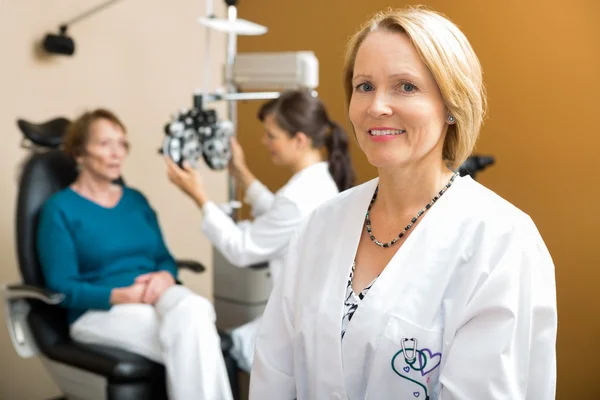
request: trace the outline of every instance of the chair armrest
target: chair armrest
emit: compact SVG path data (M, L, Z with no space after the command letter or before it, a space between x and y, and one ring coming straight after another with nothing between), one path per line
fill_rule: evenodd
M205 267L200 263L196 261L192 260L183 259L179 259L175 261L179 269L187 269L191 271L196 273L200 273L205 271Z
M269 263L267 262L262 262L264 263L254 264L249 266L249 268L254 269L264 269L269 267Z
M4 293L5 298L10 299L37 299L51 305L56 305L61 303L64 299L64 294L56 292L43 288L32 285L20 284L12 284L8 285L1 285L1 288Z

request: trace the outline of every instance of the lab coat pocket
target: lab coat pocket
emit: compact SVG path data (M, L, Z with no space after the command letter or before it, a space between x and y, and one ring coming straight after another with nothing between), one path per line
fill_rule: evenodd
M442 358L442 331L422 328L392 315L389 319L375 354L371 368L366 397L371 400L402 399L433 400L437 398L437 389Z

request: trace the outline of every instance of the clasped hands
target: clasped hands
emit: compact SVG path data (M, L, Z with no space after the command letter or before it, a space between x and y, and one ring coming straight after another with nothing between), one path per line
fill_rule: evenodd
M111 303L116 304L125 304L136 303L155 304L162 294L170 287L176 284L172 275L167 271L156 271L138 276L133 284L127 287L114 289L111 298Z
M176 283L173 277L168 271L160 271L139 275L131 286L114 289L110 300L112 304L138 303L154 304L169 287ZM179 168L170 158L165 157L165 161L167 166L167 173L169 180L190 197L201 207L208 201L204 185L198 173L187 163L183 163L183 168ZM253 178L246 165L244 153L240 145L236 139L231 137L231 146L232 155L229 165L229 170L231 174L242 181L251 180L247 177Z

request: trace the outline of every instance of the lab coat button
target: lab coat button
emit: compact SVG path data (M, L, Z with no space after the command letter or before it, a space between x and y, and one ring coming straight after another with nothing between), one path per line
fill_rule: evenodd
M333 393L331 397L332 400L343 400L342 396L341 395L337 393Z

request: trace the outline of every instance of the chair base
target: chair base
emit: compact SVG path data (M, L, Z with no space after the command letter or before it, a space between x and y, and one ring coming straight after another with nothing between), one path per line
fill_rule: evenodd
M127 400L132 399L163 400L167 400L166 383L164 379L152 381L150 385L148 381L126 383L112 384L103 377L99 375L95 374L54 361L41 356L42 363L64 395L61 399L70 400Z

